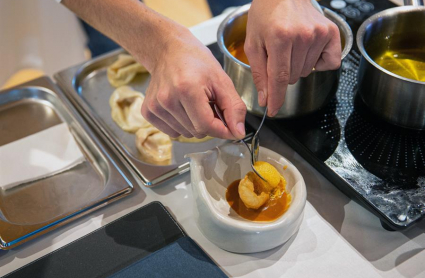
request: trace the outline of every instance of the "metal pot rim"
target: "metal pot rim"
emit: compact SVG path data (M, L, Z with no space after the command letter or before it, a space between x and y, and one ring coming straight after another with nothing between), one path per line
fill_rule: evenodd
M398 79L409 82L418 84L425 85L425 82L407 78L398 75L392 72L387 70L379 65L369 56L364 47L363 39L366 31L367 27L375 22L379 19L384 17L388 17L403 13L407 13L411 11L425 11L425 7L419 6L421 7L413 6L404 6L398 7L388 9L380 12L370 17L365 21L363 23L359 28L357 33L356 40L357 45L363 57L371 64L378 69L387 74Z
M244 67L245 68L250 70L250 66L242 62L237 59L230 53L225 45L224 40L224 31L226 27L227 23L233 20L248 11L251 5L252 4L246 4L232 12L223 20L219 26L217 34L217 42L220 49L224 54L234 62ZM353 34L350 27L346 21L341 17L337 14L329 9L321 6L325 15L330 17L335 20L340 24L339 27L343 30L345 38L345 43L341 59L342 60L347 56L351 49L353 44Z

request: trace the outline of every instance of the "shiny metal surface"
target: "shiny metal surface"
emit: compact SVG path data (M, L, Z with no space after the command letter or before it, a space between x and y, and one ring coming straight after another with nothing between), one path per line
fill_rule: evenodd
M81 65L70 68L56 74L55 78L71 101L79 111L87 119L93 122L113 144L141 180L146 187L153 187L169 179L189 171L189 160L184 155L194 152L200 152L209 150L228 141L216 138L202 143L184 143L173 141L173 156L171 165L161 166L151 164L143 162L135 145L135 135L123 131L113 120L110 113L109 98L115 89L108 83L106 72L106 68L117 59L118 54L123 53L125 50L117 50ZM136 77L129 85L138 91L144 93L149 84L150 77L148 73Z
M222 22L218 30L217 41L221 50L224 54L224 68L226 72L232 80L237 91L246 105L249 112L262 117L265 108L258 105L258 94L252 78L250 66L239 61L231 55L227 48L232 42L244 40L246 33L247 13L251 5L245 5L232 13ZM287 90L284 104L275 117L278 118L292 118L308 114L318 110L333 96L337 89L340 70L334 70L336 71L314 72L305 78L301 78L296 84L289 85ZM329 9L323 8L324 14L339 27L343 43L342 60L348 54L351 49L353 41L353 35L349 26L343 19Z
M260 124L255 133L252 139L251 144L251 154L253 163L255 164L256 161L258 161L259 152L260 144L260 139L259 132L264 123L264 121L266 117L268 109L267 107L266 107Z
M294 121L266 121L266 125L293 148L299 154L307 159L307 161L345 194L358 200L373 213L380 218L384 226L396 230L405 229L420 223L425 216L422 204L425 204L425 161L422 156L425 151L425 130L420 132L394 126L380 120L364 106L360 98L355 97L357 92L357 73L361 56L357 51L353 49L343 62L340 84L335 97L322 110L310 117Z
M215 112L220 120L221 120L225 127L229 127L228 126L226 122L222 111L220 110L215 101L210 101L209 104L212 105Z
M258 160L259 148L259 135L258 133L264 123L265 117L267 114L267 107L263 116L262 121L260 125L252 138L251 147L251 149L248 145L246 141L249 138L246 138L243 140L238 141L241 142L246 146L250 153L251 163L251 167L254 173L258 175L261 179L267 182L265 178L258 173L254 166L255 162ZM218 117L223 123L227 128L227 124L225 120L222 112L218 107L214 101L210 101L210 104L212 104L216 113Z
M404 4L405 6L409 5L418 6L422 6L424 5L424 1L422 0L404 0Z
M249 146L247 142L245 140L241 140L238 142L242 142L245 145L248 150L250 154L250 158L251 160L250 164L251 168L256 175L260 177L263 181L267 182L267 180L255 169L254 165L255 163L253 154L252 150Z
M130 174L111 148L88 127L55 85L49 79L44 77L0 93L0 146L22 138L63 122L67 124L76 141L86 158L85 162L69 170L51 177L24 184L9 190L0 190L0 249L7 249L12 248L86 214L124 196L132 191L135 181L129 178ZM28 154L18 154L22 160Z
M383 68L373 61L374 54L384 49L389 48L395 39L404 43L408 48L420 47L424 50L425 40L425 7L406 6L389 9L376 14L365 21L361 26L357 34L357 44L362 56L358 75L359 93L366 105L373 111L384 119L394 124L405 127L416 129L421 129L425 128L425 82L408 79L397 75Z

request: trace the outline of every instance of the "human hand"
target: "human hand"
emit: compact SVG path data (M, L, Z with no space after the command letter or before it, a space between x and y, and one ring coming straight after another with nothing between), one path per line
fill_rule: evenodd
M180 34L167 41L162 52L162 58L156 59L156 63L151 72L151 79L142 108L142 115L160 130L174 138L180 136L202 138L208 135L214 137L229 139L242 139L245 135L245 123L246 108L236 91L233 84L211 52L188 31L180 29ZM215 117L209 101L214 100L223 113L228 127ZM137 58L137 53L132 54Z
M190 33L188 29L150 9L138 0L128 1L100 0L87 1L83 0L65 0L61 2L87 22L117 42L151 73L151 79L142 108L142 115L160 130L172 137L180 136L202 138L208 135L215 137L230 139L242 139L245 135L245 123L246 107L238 95L232 83L210 51ZM228 128L218 119L214 118L214 113L209 103L212 99L223 112Z
M254 81L258 92L258 101L261 106L268 106L268 116L272 117L276 115L283 104L288 84L295 84L300 77L306 77L312 72L313 68L317 71L335 70L340 67L341 59L341 45L338 27L314 8L310 0L253 0L251 7L248 14L247 33L244 49L250 64Z

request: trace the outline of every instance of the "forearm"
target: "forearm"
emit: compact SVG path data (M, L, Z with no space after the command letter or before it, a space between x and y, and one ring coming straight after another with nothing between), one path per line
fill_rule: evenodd
M170 42L172 39L180 37L180 34L184 34L189 31L183 27L150 9L142 3L136 0L123 0L119 1L113 0L63 0L62 3L68 8L89 24L115 41L132 54L150 71L152 71L158 60L169 47Z

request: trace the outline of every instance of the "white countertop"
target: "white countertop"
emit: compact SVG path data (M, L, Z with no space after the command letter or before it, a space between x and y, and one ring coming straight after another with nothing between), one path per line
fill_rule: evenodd
M59 248L116 219L152 201L160 201L168 208L190 237L196 241L228 275L239 277L372 277L425 277L425 220L404 232L390 232L383 229L378 218L343 194L271 131L265 126L262 131L262 145L281 154L291 161L300 171L306 182L308 194L304 219L300 229L286 244L269 251L245 255L230 253L220 249L207 240L199 231L193 219L192 198L189 173L152 189L137 187L131 195L121 200L12 250L8 251L0 250L0 275L4 275L54 250ZM223 19L219 17L193 27L192 31L205 43L212 43L215 39L217 24ZM249 115L249 123L257 124L259 120Z

